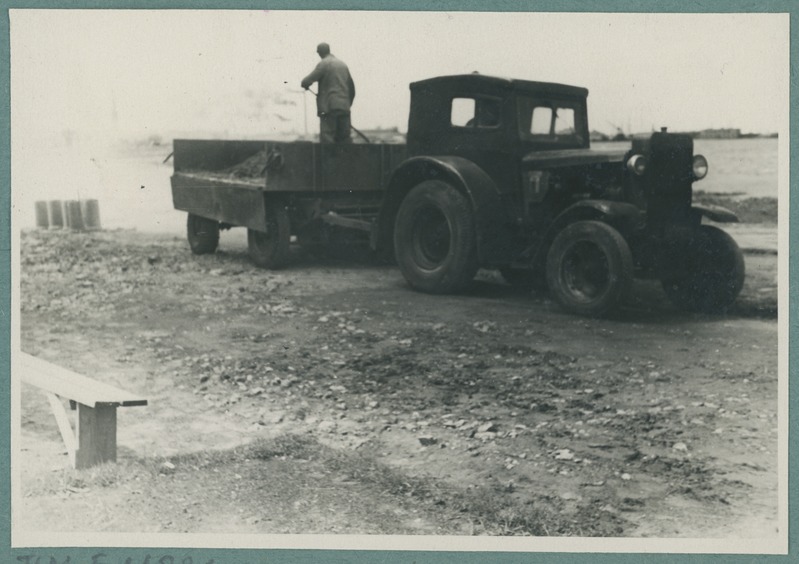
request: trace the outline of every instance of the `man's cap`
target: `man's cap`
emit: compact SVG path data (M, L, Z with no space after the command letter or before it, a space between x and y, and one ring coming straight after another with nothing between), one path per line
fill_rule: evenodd
M321 55L325 55L330 53L330 47L328 43L322 42L317 47L317 53Z

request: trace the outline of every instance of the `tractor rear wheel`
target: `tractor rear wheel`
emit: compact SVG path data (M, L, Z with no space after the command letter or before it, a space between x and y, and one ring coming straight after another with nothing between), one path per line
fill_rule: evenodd
M469 200L453 186L443 181L431 180L421 183L412 189L402 202L396 218L394 234L394 246L396 259L401 271L408 282L414 289L435 294L452 293L462 290L474 277L477 271L476 236L475 223Z

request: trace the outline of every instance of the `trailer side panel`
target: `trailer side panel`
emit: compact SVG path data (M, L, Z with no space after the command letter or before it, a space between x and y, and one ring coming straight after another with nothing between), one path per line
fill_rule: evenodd
M175 174L172 178L172 186L173 204L176 209L232 225L241 226L261 231L266 231L265 217L266 219L264 193L260 188L235 185L225 182L199 178L193 175Z

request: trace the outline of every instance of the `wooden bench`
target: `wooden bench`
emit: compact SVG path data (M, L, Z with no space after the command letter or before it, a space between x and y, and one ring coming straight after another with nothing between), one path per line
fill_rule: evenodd
M85 468L108 461L116 461L116 431L117 427L116 408L120 406L138 406L147 405L146 399L107 384L102 383L25 353L20 353L19 367L21 380L42 389L47 396L69 455L72 466L77 469ZM74 433L64 405L61 398L69 400L71 409L77 409Z

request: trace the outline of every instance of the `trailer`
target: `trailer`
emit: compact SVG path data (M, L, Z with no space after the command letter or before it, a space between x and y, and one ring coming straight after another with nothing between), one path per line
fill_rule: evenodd
M307 142L185 140L174 140L174 173L172 179L173 204L176 209L188 212L188 237L192 250L197 253L214 253L218 240L218 230L238 226L247 228L249 253L255 263L265 268L277 268L285 265L290 237L302 242L318 241L323 225L330 225L363 231L375 245L376 221L390 173L408 156L406 146L397 144L323 144Z

